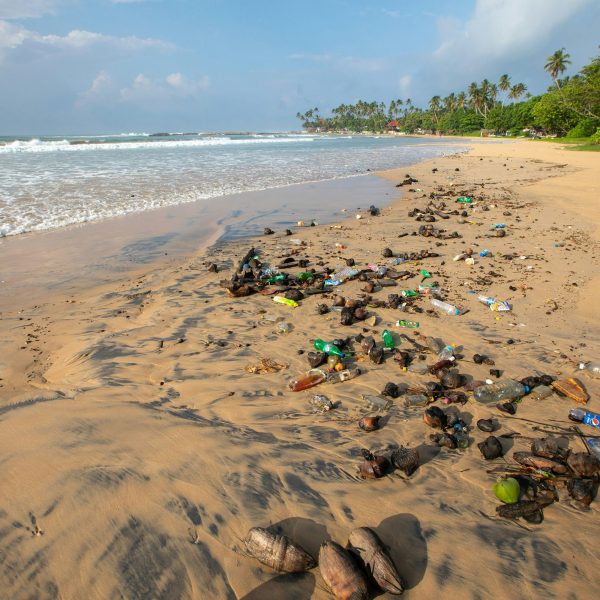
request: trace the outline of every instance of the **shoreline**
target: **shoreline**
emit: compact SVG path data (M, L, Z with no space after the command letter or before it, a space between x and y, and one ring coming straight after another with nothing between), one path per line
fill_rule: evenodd
M0 523L14 554L9 570L0 570L0 585L14 598L25 597L26 590L55 588L63 598L160 595L166 598L271 598L293 593L316 600L329 598L317 570L302 576L279 576L247 555L240 541L251 526L277 526L314 555L327 535L343 545L353 527L373 526L390 548L411 599L430 598L440 593L487 597L513 596L586 597L596 580L595 563L574 558L594 554L594 540L600 532L597 500L584 512L565 498L544 510L545 522L536 526L496 519L490 467L505 463L484 463L476 444L487 437L473 426L468 449L454 452L432 446L420 409L405 409L401 395L383 415L384 427L367 435L355 425L369 411L362 394L379 394L387 381L419 387L432 377L403 372L391 358L375 365L358 353L348 362L363 372L352 381L290 393L286 381L308 369L306 358L312 339L371 334L379 342L384 328L422 342L427 335L461 348L460 372L475 379L490 378L489 367L471 362L474 352L489 355L505 377L521 378L538 372L571 377L579 360L593 360L600 350L599 321L591 302L600 289L600 280L588 276L600 264L599 221L594 204L600 187L597 162L582 154L517 142L505 145L480 144L468 151L376 174L398 184L408 172L419 181L372 216L293 230L311 267L342 267L348 257L360 264L383 264L382 249L387 246L395 253L431 250L440 256L403 263L410 276L372 294L376 301L420 283L420 269L429 270L449 301L464 310L459 318L427 312L427 300L418 302L424 313L370 307L377 324L356 323L342 328L337 312L318 316L316 306L332 299L308 295L295 310L275 304L267 295L230 299L220 285L251 245L259 246L261 259L274 265L297 249L278 226L275 234L220 242L187 259L82 293L80 297L2 316L0 335L6 350L0 364L0 454L3 458ZM515 419L471 399L463 406L453 405L472 427L479 418L497 418L507 459L540 434L526 420L566 426L570 402L555 395L539 402L523 399ZM394 474L377 481L362 481L356 473L362 447L381 452L400 443L419 450L422 465L410 479ZM444 201L453 209L456 195L472 194L477 204L467 217L438 218L432 225L463 236L449 239L413 235L425 222L406 216L410 209ZM512 313L492 313L472 292L484 292L512 303ZM287 366L277 373L249 374L244 368L268 357ZM313 392L326 395L338 405L329 413L314 413L309 402ZM580 376L591 396L588 409L599 413L600 381ZM361 298L364 282L351 280L333 291L348 298ZM478 255L473 267L451 258L469 246ZM398 318L421 321L416 334L393 326ZM280 336L266 315L287 321L292 331ZM506 222L507 237L489 237L491 224ZM34 519L45 535L33 538L27 529ZM217 274L206 271L213 261L220 268ZM362 207L377 203L365 198Z

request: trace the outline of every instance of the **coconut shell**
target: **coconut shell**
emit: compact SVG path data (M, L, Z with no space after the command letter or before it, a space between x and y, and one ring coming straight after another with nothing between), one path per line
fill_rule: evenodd
M328 357L327 353L321 352L317 352L309 351L306 356L309 363L312 368L316 368L326 362Z
M343 308L341 314L340 321L341 325L345 326L349 326L353 324L354 320L353 310L347 308Z
M379 346L374 346L369 350L368 355L371 361L375 364L380 364L383 362L384 354L384 349Z
M400 394L400 390L398 386L392 382L388 382L385 386L383 391L380 393L384 396L390 397L393 398L397 398Z
M375 340L370 336L366 337L365 337L360 341L361 348L365 354L368 354L371 349L375 344Z
M503 455L503 451L502 446L499 440L494 436L490 436L484 441L479 443L478 446L483 456L487 460L491 460L499 457Z
M417 469L420 463L420 459L418 451L413 448L408 448L402 446L391 453L391 462L394 467L402 471L409 476Z
M288 299L293 300L297 302L303 299L304 299L304 295L300 290L296 289L290 289L284 293L284 297Z
M570 479L567 484L568 491L571 497L585 506L589 506L593 498L594 488L594 484L593 480L587 479Z
M366 570L370 573L377 584L381 589L392 594L399 595L403 593L404 589L404 584L384 546L377 534L370 528L363 527L352 530L349 537L347 548L359 557Z
M450 435L446 433L438 433L430 435L430 440L440 447L445 447L449 449L457 449L457 442L454 436Z
M481 431L488 432L493 432L496 428L496 427L494 423L491 419L481 419L477 421L477 426Z
M463 383L463 376L455 371L451 371L443 374L440 379L442 385L447 389L455 389L461 387Z
M306 571L316 566L314 559L302 548L283 535L277 535L263 528L256 527L249 530L244 542L247 550L251 555L262 563L278 571L293 573Z
M426 424L433 428L438 428L442 429L446 427L447 423L447 418L445 413L438 407L434 406L426 409L423 416L423 419Z
M335 542L326 540L321 546L319 554L319 568L324 581L336 599L341 600L367 600L369 596L367 579L355 557L348 551Z
M544 438L546 439L535 440L531 446L531 451L534 455L551 459L556 458L562 458L565 452L560 448L556 439L554 438Z
M370 416L362 418L359 422L359 426L363 431L371 432L380 429L380 416Z
M575 473L581 477L593 477L600 474L600 460L591 454L583 453L571 453L567 460L568 465Z
M364 479L375 479L383 477L389 470L390 464L387 458L381 455L375 455L365 452L365 459L359 468L359 474Z

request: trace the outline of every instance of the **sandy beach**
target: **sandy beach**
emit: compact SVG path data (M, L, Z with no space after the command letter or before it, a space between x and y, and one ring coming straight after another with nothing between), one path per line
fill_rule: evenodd
M292 538L316 558L322 541L331 538L344 546L352 528L372 526L387 545L411 599L431 599L442 593L467 598L533 598L582 599L594 597L598 567L599 504L582 508L561 488L559 501L544 509L544 521L536 525L497 517L491 469L514 466L513 451L528 450L532 441L573 425L566 416L575 403L556 394L539 401L524 398L513 417L473 399L442 409L459 413L469 426L469 447L463 450L440 448L429 440L433 430L422 421L423 408L405 408L402 394L382 413L382 429L367 434L356 426L360 418L374 413L362 395L379 395L388 381L415 389L436 378L405 371L389 356L381 365L370 362L356 342L348 366L362 370L353 380L294 393L287 382L310 369L306 358L314 340L371 334L379 344L384 328L393 332L401 350L411 350L429 335L456 346L458 370L471 381L491 378L489 365L472 362L475 352L490 357L504 377L519 379L531 375L578 376L589 394L588 410L600 412L600 381L577 372L579 361L597 361L600 354L600 318L595 304L600 290L600 161L597 153L569 151L549 142L491 142L473 145L470 151L379 174L396 185L408 174L417 182L397 188L397 197L375 217L366 210L373 200L348 204L347 218L335 224L295 228L291 237L276 226L274 235L219 241L196 255L150 268L138 264L134 277L106 280L69 294L59 289L34 304L22 296L4 304L0 322L0 598L323 599L331 597L317 568L303 575L279 574L249 556L242 541L251 527L270 527ZM327 294L306 295L297 308L276 304L268 294L231 298L219 281L231 278L240 259L253 246L264 264L275 265L290 256L309 260L306 268L341 270L352 257L360 270L371 264L390 266L381 253L386 247L397 253L428 251L439 255L393 267L408 273L389 287L376 286L370 296L376 301L418 286L425 268L444 291L444 299L462 309L458 317L431 311L428 296L413 302L421 311L367 307L375 322L341 326L339 312L317 313L317 304L332 305L333 294L358 300L366 282L352 279ZM361 449L385 453L400 445L418 449L421 466L408 478L397 470L376 481L360 479ZM458 196L472 196L475 206L430 224L458 237L425 237L415 234L423 224L407 212L443 202L451 212ZM481 418L495 418L505 457L485 462L476 444L489 436L474 425ZM494 312L477 300L479 292L511 303L512 312ZM325 394L336 407L321 414L309 403L314 394ZM285 366L274 373L249 373L265 357ZM453 260L454 256L472 247L475 265ZM418 330L396 328L398 318L420 322ZM580 438L563 438L576 453L586 450ZM291 324L289 333L279 334L272 318ZM506 237L495 237L494 224L505 224ZM314 214L293 214L309 223ZM423 353L425 365L436 359Z

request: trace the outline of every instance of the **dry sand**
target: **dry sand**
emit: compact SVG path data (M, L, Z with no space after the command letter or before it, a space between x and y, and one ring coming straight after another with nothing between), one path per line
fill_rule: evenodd
M203 598L330 598L317 569L305 575L279 575L245 555L241 541L250 527L276 525L316 556L320 542L328 536L343 544L354 526L373 526L388 545L407 586L407 598L433 598L443 593L464 598L590 598L595 596L600 528L598 503L582 511L563 492L560 502L547 508L541 526L496 519L492 476L476 445L488 435L473 428L470 448L461 452L432 447L421 409L405 409L399 397L386 415L383 429L366 435L355 423L368 410L360 395L380 393L387 381L417 385L432 378L404 372L391 360L377 366L356 358L364 374L351 381L298 393L287 390L287 379L306 370L310 340L359 334L365 323L341 327L338 312L319 317L314 310L321 297L307 297L296 310L273 303L269 297L230 298L218 284L252 244L261 250L261 260L275 263L293 246L279 231L273 236L219 244L179 265L163 267L106 289L91 289L66 302L63 296L33 308L3 312L0 330L0 597L14 599ZM548 143L478 144L469 154L446 157L384 175L400 182L407 171L420 181L377 217L349 218L339 227L300 228L293 236L307 242L302 255L338 268L351 256L361 265L384 262L380 251L387 246L398 252L429 249L442 255L401 268L431 271L450 301L469 312L459 317L373 308L379 323L368 332L377 338L400 317L421 321L419 332L464 347L460 371L477 379L488 377L489 367L470 362L475 351L491 356L506 375L519 378L536 373L571 375L580 359L598 359L600 346L598 299L600 161L598 154L562 150ZM525 438L502 438L510 463L513 450L526 449L530 438L543 436L528 419L566 426L571 401L554 396L539 402L523 400L514 419L472 400L457 407L469 423L494 415L501 423L500 433L520 432ZM467 192L491 210L473 209L468 223L460 224L456 216L433 225L462 234L462 239L441 240L409 235L422 224L406 216L410 207L424 207L438 186L455 194ZM377 481L362 481L357 475L361 447L378 451L399 443L419 448L423 464L409 480L395 473ZM513 302L514 312L499 315L478 302L471 289ZM251 375L244 370L265 356L289 365L277 374ZM451 258L468 246L494 252L471 267ZM314 414L308 401L314 393L324 393L339 406L328 414ZM262 317L265 310L293 324L290 334L278 336ZM600 412L600 381L581 376L592 398L587 407ZM335 290L347 297L359 297L362 283L354 280ZM386 288L373 295L378 299L420 283L417 275L397 288ZM506 222L508 237L487 238L491 224ZM207 273L209 262L216 262L223 272ZM571 446L581 451L581 441L572 437ZM348 248L338 252L333 243L342 242Z

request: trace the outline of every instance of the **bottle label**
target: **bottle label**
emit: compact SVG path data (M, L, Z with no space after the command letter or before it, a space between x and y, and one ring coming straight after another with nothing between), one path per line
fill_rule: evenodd
M600 415L588 412L586 412L584 417L583 419L583 423L594 427L600 427Z

